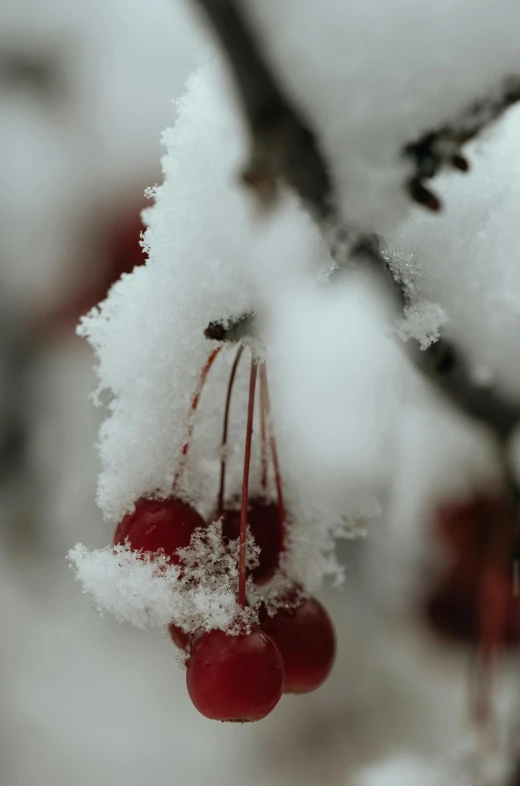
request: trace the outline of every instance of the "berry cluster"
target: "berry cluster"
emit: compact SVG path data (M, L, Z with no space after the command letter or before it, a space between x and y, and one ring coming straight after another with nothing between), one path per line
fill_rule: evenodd
M319 687L330 673L335 655L335 634L330 618L321 604L285 577L280 583L282 590L261 599L251 606L255 616L253 625L241 618L229 629L191 630L172 623L169 630L173 642L186 653L188 693L195 707L207 718L224 721L256 721L272 711L284 693L307 693ZM232 388L244 346L239 346L230 374L224 413L219 491L215 518L221 521L223 542L236 544L238 566L237 605L244 611L252 601L247 592L249 586L261 587L276 576L284 578L282 555L286 547L286 517L276 442L271 426L269 396L265 363L259 364L252 357L250 375L241 505L225 503L226 446ZM114 545L124 545L150 559L160 553L170 564L179 566L185 579L195 582L197 576L185 575L189 568L183 561L183 549L189 547L195 532L208 525L193 506L179 496L178 488L192 436L194 417L206 377L220 350L220 346L211 353L203 370L192 402L188 431L171 496L163 500L148 498L138 500L133 511L120 520L114 536ZM257 377L259 377L262 450L262 495L249 499L249 474ZM267 498L267 478L269 453L273 464L277 493L276 503ZM247 539L255 541L258 558L253 567L248 564Z

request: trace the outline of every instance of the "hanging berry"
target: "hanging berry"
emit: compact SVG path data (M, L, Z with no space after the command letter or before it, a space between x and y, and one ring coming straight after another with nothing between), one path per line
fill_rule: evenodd
M329 616L324 608L316 599L311 597L299 599L293 595L288 595L286 603L270 615L264 605L260 613L261 629L274 640L279 648L283 659L285 675L284 693L308 693L318 688L330 674L335 658L336 643L334 629Z
M177 497L171 497L164 500L158 500L143 498L136 503L134 511L126 515L117 526L114 537L114 545L123 545L127 540L130 547L135 551L157 553L162 550L167 558L174 564L178 563L177 549L189 546L193 534L198 527L205 526L205 522L193 507Z
M178 563L177 550L189 546L192 536L197 528L205 525L204 521L194 508L177 496L173 495L167 499L161 500L150 498L142 498L138 500L133 511L125 516L118 524L114 536L114 545L124 545L126 541L132 549L139 552L156 554L162 550L167 558L174 564ZM173 484L174 491L177 489L182 473L188 452L193 429L193 416L196 411L207 376L220 350L220 346L211 352L206 363L202 369L195 392L192 399L190 414L188 418L187 437L183 446L182 453Z
M191 651L187 668L187 688L193 704L205 717L222 721L257 721L269 714L281 698L284 682L284 672L282 656L274 641L264 632L258 629L235 637L220 630L213 630L196 640Z
M251 534L259 549L258 564L251 572L252 580L259 586L264 584L274 576L279 567L280 557L284 547L285 525L285 514L282 494L280 473L274 436L271 430L269 439L273 460L278 499L276 504L267 500L267 421L269 417L269 404L265 363L260 366L260 392L262 480L263 497L258 497L248 501L247 519ZM231 371L226 399L222 440L222 454L220 483L218 505L218 513L223 519L223 536L228 540L238 540L240 529L241 511L234 507L226 508L224 503L226 464L225 451L227 444L229 413L233 387L237 369L243 349L240 345Z
M262 585L271 579L277 571L283 544L283 537L279 524L279 512L277 504L256 498L248 502L248 523L252 537L259 548L258 564L251 572L251 576L256 585ZM239 537L240 525L240 510L225 510L223 517L223 536L229 540L235 540Z

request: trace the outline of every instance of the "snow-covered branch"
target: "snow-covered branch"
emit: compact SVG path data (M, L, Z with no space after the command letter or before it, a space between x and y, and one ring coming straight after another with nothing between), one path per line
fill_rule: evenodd
M265 57L262 47L237 0L193 0L206 11L228 57L251 132L252 154L244 175L246 182L256 187L262 197L274 197L276 180L280 179L292 187L311 211L327 223L337 223L336 199L329 165L322 154L317 136L302 119ZM462 147L492 124L514 103L520 100L520 76L510 76L502 80L495 89L471 102L439 127L424 133L417 140L403 144L402 155L413 172L406 177L403 187L413 201L434 212L441 210L441 200L424 185L445 167L467 172L470 166L462 152ZM434 345L412 356L423 374L468 415L486 424L502 439L508 437L520 418L520 406L504 397L493 386L483 385L473 379L471 370L461 351L441 337ZM376 235L346 228L345 221L340 219L340 227L326 233L329 238L333 258L340 263L346 247L348 260L362 260L369 263L381 278L394 298L405 308L408 298L396 279L391 277L392 267L382 250L383 245ZM235 340L252 329L250 317L243 315L225 333L221 322L209 326L206 337Z

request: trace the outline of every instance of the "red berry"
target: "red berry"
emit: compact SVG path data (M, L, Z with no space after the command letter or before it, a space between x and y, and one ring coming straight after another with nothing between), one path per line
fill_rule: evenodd
M275 707L282 695L284 680L283 661L279 650L271 638L258 628L249 633L233 636L219 630L213 630L199 637L193 645L187 668L187 688L192 702L202 715L211 719L223 721L257 721L269 714Z
M322 605L314 598L305 598L295 606L289 601L286 607L277 610L273 616L269 616L265 608L260 612L261 628L277 643L283 658L285 674L284 693L306 693L314 690L322 684L329 674L334 663L336 646L334 629L328 614Z
M449 567L427 598L424 608L426 619L432 629L443 638L461 644L512 647L520 643L520 600L513 592L512 574L515 555L515 536L516 518L504 496L479 493L467 501L442 507L436 519L437 531L450 559Z
M89 264L83 275L79 278L75 287L60 289L58 297L44 317L42 328L54 331L66 329L70 330L80 317L105 298L110 287L124 273L132 271L134 267L145 263L146 259L140 243L140 234L144 227L140 215L142 209L147 206L142 200L140 188L136 193L139 201L128 207L124 213L107 216L108 220L105 226L100 228L98 216L86 228L90 233L90 239L95 243L99 253L93 258L89 258Z
M177 647L182 650L186 649L188 645L190 640L190 636L179 626L173 624L173 623L169 625L169 633L172 640Z
M514 648L520 644L520 597L514 594L511 576L500 566L469 570L458 564L439 583L427 599L424 608L426 619L432 630L445 640L462 645L475 645L486 635L505 648ZM492 606L485 629L482 618L483 611L482 602L484 596L487 606ZM486 582L486 591L483 595L483 582Z
M137 502L134 511L126 515L117 526L114 537L114 545L122 545L128 539L131 548L135 551L157 553L161 548L174 565L180 562L176 550L189 546L192 535L198 527L204 526L204 520L190 505L175 496L165 500L158 500L142 498Z
M424 610L427 621L434 631L443 638L460 643L476 643L478 639L478 589L474 581L456 571L450 571L449 575L442 580L427 599Z
M250 572L255 584L262 585L272 578L278 569L280 556L283 546L283 537L277 505L260 499L254 499L248 505L248 524L255 542L260 549L258 566ZM239 536L241 511L234 509L225 512L223 519L223 536L230 540L236 540Z

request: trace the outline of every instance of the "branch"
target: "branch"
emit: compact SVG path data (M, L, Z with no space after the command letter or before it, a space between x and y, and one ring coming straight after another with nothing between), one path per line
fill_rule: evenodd
M321 219L332 213L332 189L328 168L320 151L315 136L281 89L264 59L251 29L234 0L192 0L206 12L228 57L236 84L250 129L252 145L250 160L243 173L244 182L254 188L263 201L272 203L277 191L277 182L279 177L296 191L310 210Z
M501 441L507 440L520 419L520 406L502 396L497 388L477 384L472 377L470 370L460 354L452 344L441 337L437 342L424 351L419 352L416 359L418 368L455 404L468 415L490 427Z
M495 387L479 383L475 380L470 367L456 347L442 336L426 350L419 350L414 353L413 360L419 371L442 393L457 407L467 415L487 425L501 441L506 440L520 420L520 406L502 395ZM366 246L365 255L370 250L372 264L386 280L387 289L404 309L410 301L407 293L399 278L394 275L391 257L381 241Z
M208 339L214 340L219 342L236 343L248 338L253 338L256 334L256 316L253 312L243 314L236 318L223 319L210 322L204 332L204 336Z
M511 105L520 100L520 77L514 76L505 79L492 94L480 98L473 102L450 121L437 129L426 133L417 140L404 146L402 156L412 164L414 172L405 185L412 199L433 211L441 210L441 202L424 184L425 180L431 179L447 166L466 173L469 169L469 163L461 152L462 146L478 135L484 129L497 120Z
M278 178L290 185L328 230L335 217L333 189L329 169L320 151L317 139L282 90L265 60L258 42L234 0L192 0L205 10L228 56L251 132L252 150L250 162L246 168L243 179L265 199L273 201ZM403 147L402 156L411 163L414 171L403 186L413 201L433 211L441 209L441 202L423 183L447 166L466 172L470 167L461 152L462 146L499 118L507 108L520 99L520 77L508 77L493 94L476 100L451 120ZM465 413L490 427L501 440L506 439L520 419L520 407L504 398L497 390L477 384L472 378L469 366L451 343L441 338L436 344L414 355L416 366L436 387ZM407 294L392 273L391 261L378 237L372 234L362 234L340 225L331 241L332 255L341 262L344 256L370 264L385 280L387 288L403 308L408 302ZM206 337L222 341L236 341L255 333L255 315L247 314L237 320L212 322L205 331Z

